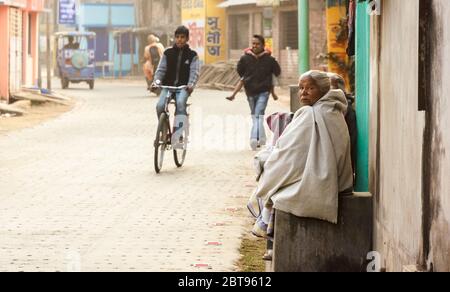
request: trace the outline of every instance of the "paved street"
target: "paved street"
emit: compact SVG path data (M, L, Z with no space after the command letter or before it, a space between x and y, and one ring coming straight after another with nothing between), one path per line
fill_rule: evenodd
M248 150L249 108L242 94L234 104L225 100L226 93L214 91L198 90L192 99L191 117L192 143L185 167L176 169L171 155L167 155L162 174L156 175L153 169L153 143L157 121L155 111L156 97L148 97L140 81L120 82L100 81L94 91L89 91L86 84L74 85L64 94L76 98L77 104L73 111L38 126L0 136L0 271L235 271L239 253L240 239L248 226L248 216L244 206L255 184L252 165L252 152ZM268 113L281 109L281 105L272 103Z

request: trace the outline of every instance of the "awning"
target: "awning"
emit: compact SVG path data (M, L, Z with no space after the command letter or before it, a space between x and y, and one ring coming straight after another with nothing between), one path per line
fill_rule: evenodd
M9 6L21 8L27 11L40 12L44 11L44 0L0 0L0 5L7 5Z
M225 1L217 6L220 8L226 8L234 6L242 5L246 5L257 4L258 1L256 0L227 0L229 1Z
M15 7L26 8L27 6L27 0L0 0L0 5L6 5Z

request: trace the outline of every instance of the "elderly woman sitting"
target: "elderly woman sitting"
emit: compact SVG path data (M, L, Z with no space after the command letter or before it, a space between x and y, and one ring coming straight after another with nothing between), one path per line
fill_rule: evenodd
M251 213L258 219L253 232L257 236L270 237L273 231L273 215L275 209L301 217L314 218L331 222L336 224L338 219L338 199L339 193L352 191L353 185L353 179L350 150L350 137L344 117L347 107L347 100L342 90L330 90L330 79L325 72L315 71L310 71L301 76L299 84L300 88L299 96L304 106L295 115L293 120L279 139L267 160L257 188L250 201L248 207Z

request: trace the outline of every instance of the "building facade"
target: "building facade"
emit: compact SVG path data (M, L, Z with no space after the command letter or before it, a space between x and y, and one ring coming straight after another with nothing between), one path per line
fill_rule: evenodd
M96 61L99 65L105 62L113 64L113 71L115 76L130 74L133 68L137 66L139 60L138 53L138 44L132 31L136 26L134 4L126 2L120 3L116 2L111 4L95 3L85 3L81 5L80 20L80 24L81 30L96 32ZM101 66L97 66L97 71L100 73L102 69ZM119 31L123 33L114 33Z
M44 7L44 0L2 0L0 3L0 100L5 102L9 101L11 95L21 90L22 86L30 86L37 85L38 71L38 45L39 13L43 11Z
M231 59L239 59L245 48L249 47L251 38L254 34L259 34L264 36L267 41L267 46L273 50L273 55L279 62L282 68L281 83L286 85L293 84L297 84L298 80L299 33L298 10L298 4L296 0L273 1L260 1L256 0L240 1L231 1L223 1L219 6L226 8L227 17L228 45L228 57ZM309 11L310 19L310 60L311 68L316 69L326 69L327 63L318 57L327 53L327 37L326 6L324 1L310 1Z
M181 15L182 11L181 6L181 0L135 0L136 22L137 27L134 31L135 37L137 38L139 46L138 51L139 57L142 64L144 61L143 57L145 48L147 44L147 39L149 34L153 34L157 36L165 47L170 47L173 43L173 34L176 29L182 22ZM142 73L142 66L139 66L138 69L141 75Z
M393 1L383 0L376 3L379 14L371 17L370 26L370 128L370 191L374 194L375 208L374 250L378 251L382 258L382 267L389 271L411 270L415 266L417 270L450 271L450 180L447 176L450 172L450 131L447 126L450 122L450 86L447 81L450 77L450 21L450 2L446 0L399 0Z
M142 43L146 44L146 38L148 34L152 33L159 37L164 46L170 46L172 42L173 34L177 27L182 24L181 15L182 12L181 7L181 0L135 0L136 9L137 29L142 31Z
M96 52L95 56L96 64L96 71L97 75L104 73L113 76L121 76L129 74L138 67L138 52L139 44L137 38L132 32L136 27L136 10L134 0L81 0L77 2L76 11L76 23L70 24L59 23L58 10L58 4L59 0L51 0L51 8L54 14L53 31L67 32L70 31L91 31L96 33Z

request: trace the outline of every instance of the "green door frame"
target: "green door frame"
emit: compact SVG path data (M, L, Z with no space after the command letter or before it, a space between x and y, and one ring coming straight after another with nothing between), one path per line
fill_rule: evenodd
M370 16L368 12L369 6L368 1L358 0L357 4L356 19L356 71L355 75L356 79L356 105L358 132L356 170L356 182L355 191L360 192L367 192L369 189L369 128L370 106L369 102L370 90Z

